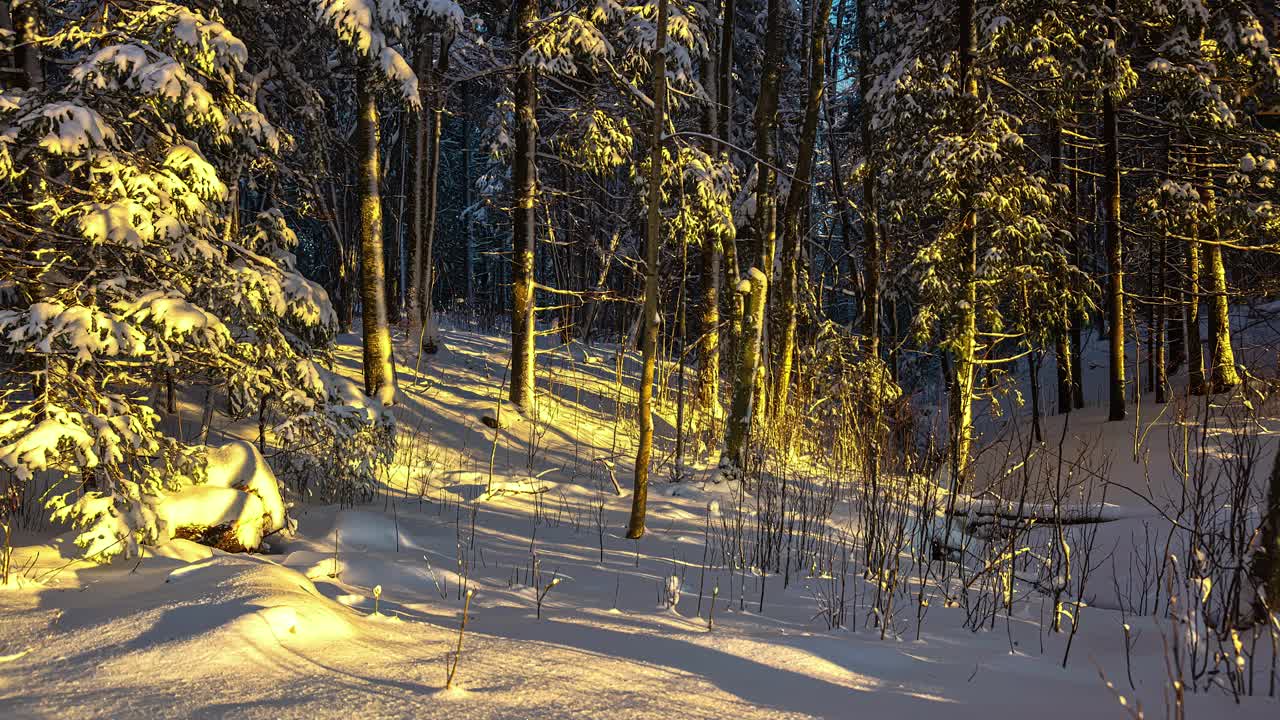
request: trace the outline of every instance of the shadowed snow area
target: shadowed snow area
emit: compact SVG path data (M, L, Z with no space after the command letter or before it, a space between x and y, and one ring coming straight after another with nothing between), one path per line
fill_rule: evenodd
M1122 717L1125 711L1099 677L1100 671L1151 717L1162 716L1167 679L1162 638L1171 630L1160 617L1123 615L1102 599L1083 611L1067 668L1060 667L1069 635L1047 630L1053 603L1032 592L993 625L974 632L965 629L965 610L934 601L917 641L912 607L899 639L881 639L862 603L846 629L828 630L817 600L831 578L743 573L706 565L707 539L734 501L736 486L709 484L710 466L693 464L684 483L668 484L670 457L650 492L648 535L636 542L624 538L634 444L630 415L639 357L626 356L619 390L614 348L549 348L540 355L541 415L490 429L481 417L498 413L507 344L487 335L455 330L443 333L444 349L414 371L414 358L398 353L400 450L375 500L346 509L292 499L296 532L266 538L271 554L235 556L181 539L105 567L79 562L68 538L50 533L22 535L13 561L18 577L0 596L0 718L325 718L718 718L795 717L856 718ZM1224 690L1188 696L1187 718L1276 718L1279 705L1264 693L1236 701ZM1130 531L1159 513L1117 492L1100 546L1132 546ZM1124 455L1132 424L1107 442L1119 477L1135 482L1144 477ZM468 590L473 593L454 690L444 691L447 660L458 644L458 627ZM1096 412L1074 414L1067 438L1113 432ZM345 337L339 371L357 377L359 346ZM877 587L850 566L849 595L866 596ZM256 427L218 426L209 444L230 436L255 437ZM657 434L673 435L674 403L663 405ZM1126 673L1124 622L1131 626L1133 691ZM1093 586L1104 596L1119 584L1107 575ZM605 465L612 464L625 494L615 494ZM1054 453L1062 426L1045 423ZM707 622L715 587L714 628Z

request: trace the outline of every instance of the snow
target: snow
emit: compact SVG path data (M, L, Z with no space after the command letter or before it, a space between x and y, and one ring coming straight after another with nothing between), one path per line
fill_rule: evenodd
M107 148L114 142L115 132L98 113L92 109L75 103L63 101L48 104L39 111L39 115L48 121L51 129L40 141L40 146L50 153L56 155L77 155L91 148Z
M579 363L580 348L554 348L544 336L539 360L558 376L558 387L540 396L537 418L499 431L480 423L500 396L506 348L500 339L445 327L429 373L416 375L400 336L400 399L396 407L403 443L375 501L350 508L299 501L289 511L299 522L295 534L271 541L276 554L229 554L180 539L145 549L139 559L104 566L80 561L69 537L35 529L19 536L13 566L23 569L0 595L0 713L8 717L281 717L633 718L926 717L1119 717L1124 711L1098 674L1155 716L1167 687L1162 640L1175 632L1207 632L1194 612L1184 622L1109 609L1105 598L1084 608L1064 607L1079 622L1068 667L1061 667L1068 637L1044 625L1054 609L1032 593L993 629L965 629L966 610L932 595L917 641L914 606L896 611L898 630L882 640L863 604L842 629L829 629L815 610L841 572L796 573L784 590L782 576L710 566L703 575L704 533L734 521L738 490L685 481L679 494L661 492L663 465L655 469L648 534L636 542L622 537L631 498L615 496L595 457L614 457L620 479L629 477L632 431L613 432L614 365ZM208 520L211 509L249 540L273 518L254 490L278 484L253 444L234 439L208 451L208 483L172 497L161 506L167 524ZM1235 699L1221 689L1187 695L1187 717L1272 718L1277 700L1261 696ZM1100 435L1117 452L1133 439L1090 410L1073 414L1069 445ZM361 355L357 338L344 336L329 385L354 402ZM1097 526L1119 540L1146 510L1117 494L1108 496L1108 522ZM456 647L462 606L473 592L455 688L445 692L445 660ZM845 576L850 597L874 597L878 583L853 566ZM624 352L624 403L632 402L641 357ZM671 441L667 406L658 403L658 445ZM1124 626L1128 624L1135 689L1128 688ZM1264 684L1267 662L1264 636L1253 666ZM979 494L966 512L991 510L990 497ZM562 581L544 597L538 620L537 597L555 577ZM526 452L544 427L537 454ZM592 518L600 507L602 539ZM707 618L715 587L714 624Z
M264 535L279 531L286 527L286 506L281 494L277 478L256 446L244 440L233 440L219 447L206 449L207 474L206 485L240 490L257 498L263 506L263 510L268 519L263 527Z
M387 78L399 87L402 97L414 108L420 107L418 79L400 53L388 41L387 34L397 32L408 23L408 18L396 0L314 0L318 17L335 30L339 38L359 53L374 60Z
M157 506L157 513L167 530L168 538L172 539L179 530L186 528L206 529L225 525L230 526L239 545L244 548L256 549L260 546L265 531L264 518L268 516L266 508L257 495L232 488L203 485L197 485L165 497Z

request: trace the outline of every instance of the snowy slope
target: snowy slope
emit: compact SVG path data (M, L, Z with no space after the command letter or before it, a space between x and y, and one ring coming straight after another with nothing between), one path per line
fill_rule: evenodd
M685 483L678 498L661 482L650 495L650 533L637 542L622 538L630 497L615 495L600 457L611 457L625 492L630 482L634 427L625 421L638 362L626 357L619 399L613 350L548 350L540 356L548 398L539 421L520 420L495 433L480 418L496 411L506 360L503 340L457 330L444 332L446 351L426 358L420 377L401 353L399 421L406 440L377 500L353 509L298 503L296 535L274 541L275 555L229 555L177 540L138 561L98 567L75 562L66 538L31 535L15 555L18 579L0 598L0 717L445 717L449 718L674 717L859 717L1121 717L1125 710L1099 677L1099 669L1152 717L1163 715L1165 622L1092 607L1083 612L1067 668L1060 667L1068 636L1047 631L1045 602L1033 594L992 629L966 631L964 611L933 599L917 642L913 608L903 612L899 638L882 639L862 604L843 630L827 630L815 601L831 578L760 576L704 565L709 532L734 500L731 488ZM1213 691L1188 697L1188 717L1276 717L1278 700ZM454 648L466 590L474 591L455 691L444 692L447 658ZM848 593L866 598L875 589L851 566ZM1136 690L1128 689L1123 622L1132 627L1131 669ZM345 373L354 374L359 350L349 341L342 354ZM1072 421L1107 435L1094 414L1081 413ZM680 594L675 608L666 606L673 575ZM713 589L718 587L713 628L707 622ZM382 588L375 615L373 587Z

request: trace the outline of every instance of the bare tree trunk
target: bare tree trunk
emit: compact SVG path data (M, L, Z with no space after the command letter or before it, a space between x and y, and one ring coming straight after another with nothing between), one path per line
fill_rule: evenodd
M386 405L393 405L395 397L395 379L391 359L392 348L387 313L384 263L383 228L380 189L379 134L379 116L373 89L373 68L363 59L357 69L358 112L356 138L360 160L359 173L360 219L362 328L363 340L363 368L366 393Z
M823 105L824 118L827 130L826 136L833 199L836 204L840 225L841 247L846 249L847 265L846 285L841 284L839 276L839 265L833 268L837 276L832 288L838 293L846 286L850 297L855 297L860 288L856 256L850 249L853 242L853 222L845 184L838 159L841 155L838 148L834 114L831 108L831 97L824 94ZM827 82L834 87L839 79L841 54L838 47L838 40L842 36L848 0L841 0L836 9L835 42L828 42L828 73Z
M423 264L427 198L427 169L430 152L429 139L430 111L425 105L417 112L413 125L413 144L410 241L411 251L409 261L410 275L407 312L411 334L420 330L423 314ZM430 98L429 90L431 61L434 51L434 34L429 33L422 22L416 31L424 37L415 57L414 70L418 78L428 85L423 97Z
M512 335L510 401L527 412L534 412L535 368L536 358L534 257L536 237L535 212L537 131L535 117L537 97L535 71L530 67L523 67L518 74L514 91L516 126L516 139L512 173L514 189L512 279ZM516 44L520 57L532 46L534 28L538 14L538 0L518 0L516 7Z
M717 135L722 142L722 150L728 155L734 114L733 82L736 0L723 0L721 18L722 22L719 51L717 61ZM727 347L731 361L738 356L741 342L743 314L743 296L735 290L740 279L741 267L737 254L736 237L730 236L721 239L723 256L723 271L728 278L721 290L729 295L727 304L731 313L727 333Z
M1108 269L1107 300L1109 351L1109 421L1125 420L1126 415L1125 370L1125 327L1124 304L1123 245L1120 226L1121 194L1119 159L1119 143L1115 102L1111 91L1106 89L1103 96L1104 196L1107 265ZM1116 0L1110 0L1111 13L1115 13Z
M469 102L468 85L464 83L462 87L462 108L461 113L462 133L463 212L467 214L463 217L465 244L465 304L468 312L475 312L476 288L476 275L477 271L474 226L470 213L472 202L472 167L471 124Z
M1202 193L1205 199L1207 217L1214 223L1211 230L1214 240L1208 243L1204 255L1204 272L1207 277L1209 297L1208 316L1210 343L1210 388L1213 393L1225 392L1241 382L1235 363L1229 321L1229 299L1221 244L1217 242L1218 232L1215 220L1216 206L1216 194L1213 188L1212 172L1206 168L1205 184Z
M870 36L872 31L869 8L869 0L857 0L859 60L859 90L862 98L860 118L861 126L863 161L869 165L863 175L863 238L864 296L863 332L867 339L869 356L879 358L880 341L880 279L881 249L876 193L877 167L873 159L872 109L867 99L871 92L871 53Z
M30 89L39 89L44 87L44 77L43 58L36 40L42 32L43 0L25 0L20 3L12 3L11 18L15 32L14 59L19 74L21 86Z
M638 407L639 436L635 466L633 497L627 537L634 539L644 535L647 494L653 439L652 397L658 338L659 303L658 270L661 223L662 148L666 116L666 88L667 0L657 0L657 32L653 63L654 91L653 95L654 109L651 143L646 231L645 287L642 344L643 365L640 380Z
M1154 365L1155 399L1157 404L1164 404L1167 400L1167 347L1166 326L1168 282L1167 259L1169 237L1165 233L1160 239L1157 279L1158 283L1154 333L1155 339Z
M759 96L755 112L755 151L757 158L757 175L755 221L756 249L755 267L760 273L759 281L764 284L767 297L776 251L777 215L774 129L776 125L783 51L785 44L783 38L783 10L781 0L769 0L764 63ZM748 321L744 318L743 337L739 345L739 362L761 367L761 360L763 331L754 338L746 326ZM762 423L767 399L764 372L757 372L753 380L752 424ZM757 278L751 280L754 292Z
M1185 314L1186 345L1189 381L1189 392L1194 395L1203 395L1207 389L1204 373L1202 338L1200 326L1200 286L1201 266L1199 240L1200 229L1198 223L1193 220L1186 247L1186 272L1187 280Z
M776 418L785 412L790 386L795 345L797 318L798 269L800 256L802 215L807 211L818 122L826 77L825 64L826 57L825 46L828 30L831 0L817 0L811 31L808 95L794 176L783 214L783 250L784 276L779 286L778 301L779 330L773 338L774 391L771 410Z
M755 377L758 376L760 353L744 353L740 357L733 388L733 392L719 467L728 479L740 479L746 463L746 457L752 426ZM759 347L764 323L764 313L767 283L762 272L753 267L748 272L748 276L735 290L747 294L743 323L742 343L744 347L750 346Z
M443 85L444 75L448 69L451 40L442 36L440 46L440 55L437 68L432 74L431 86L434 96L431 112L429 164L427 170L424 221L424 253L420 259L422 284L421 291L421 322L422 332L420 336L419 353L433 354L437 351L438 341L433 317L434 249L438 210L438 187L444 107L447 99Z
M710 236L702 239L701 250L702 294L698 325L700 332L698 354L698 366L694 381L694 406L702 412L708 437L715 425L719 407L720 345L720 324L719 303L721 288L721 244L733 242L732 232L725 236ZM720 128L720 117L727 111L710 102L703 118L704 132L713 136ZM707 60L703 67L706 84L720 81L712 60ZM715 142L712 153L727 153L727 147Z
M950 409L953 455L952 459L953 485L949 497L953 499L961 486L968 469L973 435L973 419L972 404L976 380L977 342L977 219L971 203L966 212L962 234L962 256L965 295L960 326L954 348L954 378L950 401ZM959 0L959 84L965 93L976 97L978 91L977 80L973 73L976 38L974 22L974 0Z

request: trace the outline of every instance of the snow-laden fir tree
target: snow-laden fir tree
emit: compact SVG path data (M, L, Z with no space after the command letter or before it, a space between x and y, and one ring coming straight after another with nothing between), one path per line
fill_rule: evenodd
M160 386L173 393L199 385L247 399L251 407L270 405L290 420L275 430L286 442L307 438L310 458L336 483L369 484L390 451L390 419L347 382L322 367L337 321L325 291L298 273L292 252L298 241L278 210L269 207L241 225L232 198L246 166L271 159L290 140L257 109L247 73L248 48L211 12L171 2L121 3L84 2L56 15L37 45L54 69L40 85L7 88L0 98L0 169L4 271L0 279L0 363L0 464L23 481L45 472L57 481L47 500L55 515L82 529L77 541L94 559L133 553L160 534L154 507L166 492L203 480L203 449L163 420Z

